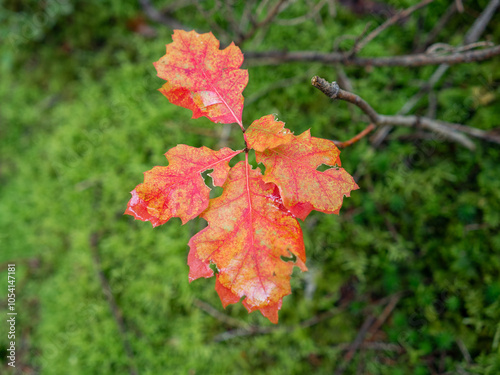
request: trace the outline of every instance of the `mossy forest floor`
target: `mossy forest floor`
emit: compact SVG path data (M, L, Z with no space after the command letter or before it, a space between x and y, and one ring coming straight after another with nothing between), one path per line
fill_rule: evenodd
M248 314L240 303L223 310L210 278L188 283L187 240L205 225L201 218L182 226L178 218L158 228L123 215L132 189L143 180L143 172L166 162L163 153L177 144L219 148L222 127L203 119L192 120L190 111L171 105L157 90L164 82L156 76L152 62L162 57L173 30L145 19L137 1L79 1L1 1L0 90L0 321L0 373L25 374L330 374L344 366L346 374L500 374L500 146L475 140L475 152L437 138L416 141L413 129L395 129L381 147L373 150L367 138L341 152L343 167L358 177L359 189L346 199L339 216L312 213L303 224L309 272L295 271L292 278L292 295L285 297L277 327L257 313ZM315 137L348 140L367 125L358 109L330 100L310 85L310 78L316 74L332 81L338 79L337 67L313 63L294 63L266 66L246 62L250 80L245 92L244 124L272 112L297 134L309 129ZM452 66L430 96L424 96L411 113L425 116L434 104L437 118L490 130L500 125L500 72L498 60ZM369 20L374 26L386 20L382 15L357 15L338 3L333 17L325 6L319 17L294 27L276 24L242 44L242 50L306 50L329 51L341 35L359 35ZM437 68L429 66L417 68L344 68L354 90L382 114L396 114ZM363 50L364 57L410 53L429 33L447 9L445 2L435 2L383 33ZM7 264L16 263L16 369L9 368L4 350L7 346ZM453 16L436 40L457 45L488 1L463 1L467 11ZM211 30L207 20L191 6L173 12L171 16L201 32ZM367 319L381 319L381 326L369 332L349 363L346 354ZM309 12L308 1L296 1L280 18L296 18ZM495 15L481 40L500 41L500 14ZM235 124L227 143L232 149L242 148L239 129ZM223 12L214 12L213 19L223 29L229 28ZM390 0L386 3L399 10L414 2ZM152 33L137 32L137 23L154 28ZM339 42L341 50L349 50L353 38ZM156 7L173 6L175 2L156 1ZM209 10L211 1L202 3Z

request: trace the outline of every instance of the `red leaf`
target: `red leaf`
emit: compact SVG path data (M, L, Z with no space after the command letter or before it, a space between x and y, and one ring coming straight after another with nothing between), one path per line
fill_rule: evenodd
M224 306L231 303L236 303L241 297L245 296L243 303L249 311L259 310L275 324L278 319L278 312L283 297L291 293L290 276L295 265L305 271L305 251L300 227L297 220L283 207L276 185L264 183L259 169L254 170L246 162L239 162L230 172L225 184L223 194L218 198L211 200L208 209L200 216L208 221L208 227L194 236L189 243L191 249L188 260L190 268L190 280L212 276L213 272L207 272L211 263L215 264L218 270L216 289ZM285 261L281 257L294 257L296 261Z
M313 209L326 213L338 213L342 204L344 195L349 197L351 191L359 188L351 176L342 168L331 168L323 172L315 170L323 164L333 166L340 165L339 150L330 140L311 137L310 132L307 131L298 136L293 136L293 140L289 143L267 150L262 153L257 152L257 162L262 162L266 168L266 172L263 178L265 182L273 182L279 187L284 206L303 221Z
M285 123L275 120L274 115L267 115L253 122L245 133L245 137L248 147L260 152L263 152L264 150L276 147L280 145L288 143L292 141L293 137L292 133L288 129L284 128Z
M308 131L296 137L270 114L253 122L246 132L242 122L243 98L242 93L248 81L248 72L239 68L244 60L240 49L232 44L224 50L219 50L219 42L211 33L205 34L175 30L172 43L167 45L167 53L155 65L159 77L167 81L160 90L172 103L190 109L194 118L205 116L214 122L229 123L237 122L243 131L247 149L238 151L225 148L217 151L180 145L165 153L170 163L167 167L156 167L145 173L144 182L134 189L125 213L144 221L150 221L154 227L164 223L173 217L180 217L183 223L199 215L208 222L208 226L190 239L188 260L190 282L201 277L207 278L214 275L213 264L217 269L215 288L224 307L241 301L249 312L258 310L273 323L277 323L283 297L291 293L290 276L295 265L305 272L305 252L301 229L296 217L304 220L313 209L327 213L338 213L344 197L358 187L351 176L340 167L339 151L332 141L312 137ZM209 200L209 189L200 173L213 168L212 177L215 185L224 187L221 197ZM266 166L265 176L248 164L248 149L255 149L257 160ZM246 161L229 168L229 160L244 150ZM322 163L333 167L323 172L316 170Z
M209 169L213 169L211 175L215 186L223 186L230 168L228 164L231 158L243 151L234 151L228 148L224 148L218 151L214 151L206 147L196 148L185 145L179 145L169 150L165 155L169 161L168 167L158 166L144 173L145 177L144 182L136 187L132 192L132 197L125 213L133 216L137 219L151 222L154 227L163 224L173 217L180 217L183 224L197 216L208 207L210 190L205 184L201 173Z
M199 34L194 31L187 32L180 30L175 30L173 36L173 42L166 46L167 53L159 61L154 64L159 77L168 81L160 90L172 103L193 110L193 118L204 116L217 123L232 123L236 122L242 127L243 98L242 93L248 81L248 74L246 70L239 69L243 61L241 50L232 43L223 50L219 50L219 42L211 33Z

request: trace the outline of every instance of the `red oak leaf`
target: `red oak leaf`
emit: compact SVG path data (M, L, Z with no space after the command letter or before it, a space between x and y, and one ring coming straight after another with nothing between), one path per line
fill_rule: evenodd
M160 90L172 103L193 110L193 118L204 116L217 123L237 123L243 128L242 122L243 98L242 93L248 81L248 74L246 70L239 69L243 61L241 50L232 43L223 50L219 50L219 42L211 33L199 34L194 31L187 32L180 30L175 30L173 36L173 42L166 46L166 54L158 61L154 63L159 77L168 81Z
M249 312L258 310L275 324L278 319L278 311L281 306L282 298L291 293L290 276L295 265L305 271L305 252L301 229L297 220L283 205L276 185L264 183L259 169L253 170L247 162L239 162L231 170L224 186L223 195L210 201L210 205L200 216L208 221L208 227L191 238L189 245L191 249L188 258L190 269L189 277L191 281L200 277L214 276L209 264L215 264L218 270L216 288L224 306L236 302L245 297L243 303ZM294 262L281 259L290 256L296 258Z
M196 148L185 145L179 145L169 150L165 155L169 162L168 167L156 166L152 170L145 172L144 182L136 187L131 193L132 197L129 202L125 214L129 214L142 221L150 221L154 227L163 224L173 217L180 217L183 224L197 216L208 207L210 190L205 184L201 173L213 168L211 175L214 185L222 186L226 179L230 168L228 164L231 158L244 151L234 151L228 148L224 148L218 151L214 151L206 147Z
M344 195L349 197L351 191L359 188L352 177L342 168L331 168L321 172L316 169L323 164L331 166L340 165L339 150L330 140L311 137L310 132L307 131L298 136L294 136L292 141L261 153L256 152L257 162L261 162L267 167L263 178L265 182L274 182L279 188L284 206L297 217L304 220L313 209L326 213L338 213L342 204Z
M199 215L208 222L208 226L190 239L188 261L190 282L201 277L208 278L214 275L212 264L217 268L215 287L224 307L241 301L249 312L258 310L273 323L277 323L283 297L291 293L290 276L295 265L305 272L305 252L301 229L297 217L304 220L313 209L327 213L338 213L345 196L358 187L352 177L340 166L339 151L332 141L311 137L309 130L297 137L272 115L265 116L253 122L246 131L242 123L243 98L242 93L248 81L248 71L240 69L243 59L240 49L233 44L223 50L219 50L219 42L211 33L204 34L175 30L172 43L168 44L166 54L154 64L159 76L167 81L160 90L172 103L191 110L194 118L205 116L215 123L239 123L247 148L236 152L226 147L216 152L205 147L196 148L180 144L165 154L169 162L168 167L156 167L144 173L144 182L134 189L125 213L144 221L150 221L154 228L174 217L179 217L183 224ZM205 185L202 173L211 169L214 185L224 187L221 197L209 200L210 189ZM255 149L257 161L265 165L266 171L264 176L248 164L249 149ZM247 160L229 168L229 160L243 151ZM322 172L316 169L323 164L333 167Z
M283 144L291 142L293 138L293 134L288 129L284 128L284 123L275 119L274 115L268 115L256 120L255 120L245 132L245 137L248 147L260 152L262 152L267 149L273 148Z

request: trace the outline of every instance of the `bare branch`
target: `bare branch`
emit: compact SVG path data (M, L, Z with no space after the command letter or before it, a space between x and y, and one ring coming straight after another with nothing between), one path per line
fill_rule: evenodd
M384 57L349 57L337 52L329 53L310 51L296 51L292 52L282 51L274 51L256 52L248 51L244 53L247 60L256 60L263 64L279 64L285 62L320 62L325 64L342 63L345 65L358 66L398 66L415 67L428 65L445 64L451 65L463 63L476 62L487 60L495 56L500 55L500 45L489 48L465 52L452 53L448 55L436 54L425 54L427 53Z
M437 43L432 45L427 48L426 53L437 53L442 52L446 53L457 52L463 52L469 50L475 49L479 47L493 47L494 43L486 41L481 41L483 42L478 42L472 43L465 45L456 47L445 43Z
M381 327L385 322L391 314L394 309L400 300L402 296L402 294L398 293L396 294L390 298L389 302L386 306L381 314L378 318L376 322L370 327L367 338L369 338L375 334Z
M363 342L360 346L361 349L365 349L377 351L386 351L397 352L402 353L404 350L400 345L382 342ZM350 349L352 343L344 343L340 344L334 345L334 349L345 351Z
M349 55L355 55L370 42L386 29L392 25L405 18L415 11L425 6L434 1L435 0L423 0L423 1L405 10L399 12L393 16L388 19L382 24L375 29L362 40L354 46Z
M268 25L279 13L283 4L287 0L278 0L271 10L268 13L265 19L252 25L252 28L246 33L242 36L237 39L235 43L239 45L246 40L252 38L259 29L264 27Z
M328 0L321 0L313 7L312 8L308 13L298 17L289 19L276 19L275 22L276 24L284 26L295 26L315 17L319 12L326 4Z
M258 326L251 326L248 328L239 328L224 332L214 337L214 341L217 342L230 340L234 338L246 336L251 336L259 334L268 334L279 331L283 332L292 332L298 329L310 327L339 314L346 310L348 303L344 303L339 306L317 315L313 316L313 317L298 324L286 326L282 325L262 327Z
M477 42L482 33L489 22L500 2L500 0L491 0L487 7L483 11L470 28L464 39L464 44L469 44ZM411 98L397 114L404 114L409 113L422 97L433 88L449 68L449 64L444 63L437 68L426 85L420 89L420 91ZM390 126L385 126L377 130L371 140L373 147L378 147L390 132L391 128ZM454 3L453 9L449 8L446 13L450 12L450 18L456 8L456 3Z
M378 126L386 125L412 127L420 127L437 133L448 139L456 142L471 150L475 149L474 143L467 137L463 133L492 142L500 144L500 137L489 132L463 125L444 122L425 117L395 115L391 116L381 115L376 112L368 103L359 96L341 89L336 82L329 83L322 78L315 76L311 82L313 86L317 88L330 98L343 100L356 105L367 115L372 123Z
M467 365L469 365L473 362L472 359L472 358L466 346L463 341L459 338L457 338L456 341L457 345L459 348L466 361Z
M365 320L356 337L354 341L350 346L348 351L344 357L344 361L337 369L334 374L339 375L343 374L348 365L354 356L354 355L360 346L362 344L367 333L372 324L375 322L375 318L373 315L369 315Z
M352 138L346 141L342 142L338 141L334 141L334 142L338 148L345 148L357 142L368 134L377 127L373 124L369 124L365 129Z
M336 369L335 375L342 375L350 362L353 358L357 350L361 347L368 335L368 337L372 336L385 322L390 315L401 298L401 294L397 293L390 298L385 308L377 319L371 314L367 317L353 342L350 346L348 351L344 357L344 362Z
M182 24L178 21L173 18L164 15L157 10L152 4L150 0L138 0L144 12L148 18L154 21L162 24L170 28L175 29L180 29L188 31L190 28Z
M365 101L360 97L354 94L341 89L336 82L332 82L331 84L322 78L316 76L312 78L311 83L313 86L317 88L330 98L343 100L349 102L358 106L361 110L367 114L371 121L377 125L379 125L380 117L378 113Z
M484 31L489 22L500 4L500 0L491 0L490 2L477 19L467 33L464 40L464 44L469 44L477 41Z
M426 38L424 43L422 45L423 50L434 41L442 30L450 20L457 10L455 1L447 9L443 15L440 19L435 25ZM421 52L420 50L417 52Z
M102 270L102 265L99 254L98 249L100 239L98 233L93 232L89 238L90 248L95 269L101 285L102 291L105 296L121 337L123 347L128 359L129 373L133 375L139 374L134 363L134 354L128 336L122 312L117 303L107 279Z
M250 325L247 323L231 317L221 312L213 307L209 304L205 302L198 299L194 299L194 304L199 308L207 313L213 317L226 324L229 325L246 329L250 329Z

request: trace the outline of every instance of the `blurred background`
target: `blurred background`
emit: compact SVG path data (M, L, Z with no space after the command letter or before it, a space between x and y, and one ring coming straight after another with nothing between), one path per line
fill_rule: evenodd
M132 190L154 165L167 165L163 154L174 145L242 148L240 127L214 124L204 118L192 120L190 111L170 104L157 90L162 84L152 64L164 55L174 27L213 33L224 46L234 40L249 55L243 66L250 71L243 116L246 127L255 119L274 112L296 135L310 128L313 136L346 141L369 124L359 108L330 99L310 85L311 76L320 76L364 97L380 114L394 115L400 111L494 131L500 127L500 59L450 66L432 86L428 82L439 67L375 67L313 62L285 62L250 58L253 52L293 50L349 52L359 37L417 2L392 0L216 1L134 1L0 0L0 281L0 314L7 316L7 264L16 263L16 369L9 368L3 349L8 346L6 317L0 325L0 373L42 374L500 374L500 146L473 138L474 151L420 129L396 127L375 147L368 136L341 152L343 167L355 176L360 188L345 200L339 216L313 212L302 225L310 272L302 273L296 268L292 278L292 295L285 297L278 325L273 325L258 312L249 315L240 303L224 310L214 289L214 278L188 283L187 240L206 225L199 218L183 226L177 218L158 228L123 215ZM434 1L382 32L361 51L359 56L391 56L421 52L438 42L458 46L490 1ZM497 10L478 40L499 43L500 15Z

